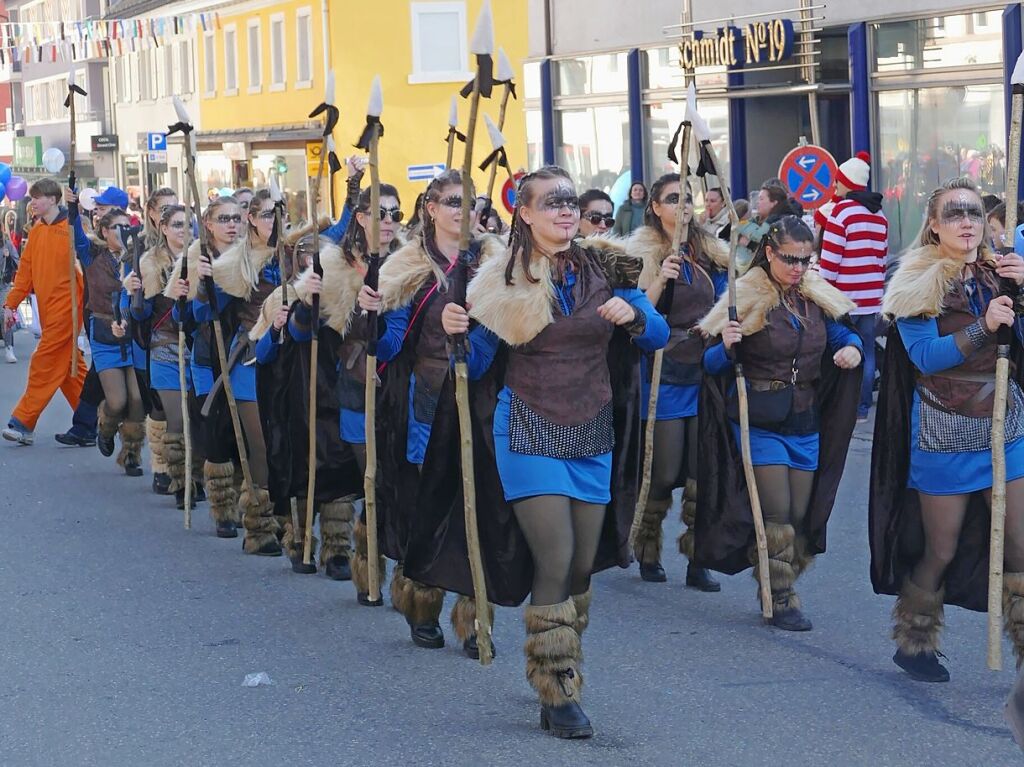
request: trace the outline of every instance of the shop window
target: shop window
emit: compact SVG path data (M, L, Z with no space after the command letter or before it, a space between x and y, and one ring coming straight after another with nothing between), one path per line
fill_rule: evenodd
M629 125L628 108L624 105L567 109L556 112L555 128L556 163L568 171L580 192L592 188L597 188L611 193L621 188L627 190L630 182Z
M558 78L558 96L570 96L624 92L628 90L626 59L626 52L560 60L556 62Z
M215 38L213 32L206 32L203 37L204 63L204 95L208 98L216 95L216 69Z
M889 244L891 253L898 253L911 245L922 224L928 196L933 189L952 177L969 176L986 193L1001 195L1005 190L1004 93L1002 83L985 85L957 86L885 91L877 93L878 141L875 156L877 179L873 187L884 195L883 208L890 225Z
M247 49L248 71L248 93L259 93L262 86L262 48L261 25L259 20L250 20L247 24Z
M286 71L285 58L286 52L284 18L283 14L277 13L270 16L271 78L270 91L283 91L286 87Z
M530 170L535 170L543 165L543 132L541 111L537 109L528 109L525 113L526 124L527 156L526 167Z
M875 61L875 71L879 73L902 72L917 70L975 65L1000 65L1002 61L1002 35L998 24L988 24L989 14L955 14L938 18L917 19L888 23L871 24ZM978 17L984 17L985 25L978 25Z
M407 81L412 84L421 83L461 81L468 76L468 57L466 23L466 8L464 2L414 2L410 4L412 43L412 60L413 70Z
M524 99L539 99L541 96L541 66L539 62L529 62L524 64L523 69L523 85Z
M224 38L225 87L225 96L238 95L238 73L237 68L238 56L237 29L235 25L228 25L223 28Z
M308 88L312 86L313 73L313 56L312 33L311 11L309 7L300 9L296 13L296 51L297 55L296 88Z
M668 144L683 118L685 111L685 102L671 99L647 107L644 122L645 157L648 165L646 179L649 184L663 174L680 172L678 166L668 159ZM712 142L722 166L721 172L728 180L729 154L728 134L729 126L729 114L728 99L709 99L701 98L698 105L699 112L708 123L712 137ZM698 163L697 142L691 140L689 167L696 170ZM699 205L703 186L698 182L691 181ZM735 194L737 198L746 196L746 190L737 190Z

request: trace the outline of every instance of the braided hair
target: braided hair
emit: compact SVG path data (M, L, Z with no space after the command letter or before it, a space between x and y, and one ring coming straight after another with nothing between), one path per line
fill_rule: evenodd
M509 257L505 271L505 284L511 286L513 282L513 272L516 258L519 257L522 268L528 282L535 283L541 281L532 274L530 266L534 244L531 228L522 218L520 209L531 204L535 193L533 189L535 182L557 179L562 179L574 185L567 171L558 166L548 165L523 176L519 181L516 196L516 203L510 227L509 246ZM572 246L569 251L574 250L576 246Z
M462 187L462 174L456 169L449 169L435 177L428 185L423 194L421 205L418 212L420 216L420 228L418 234L421 239L422 246L429 256L434 266L433 271L440 289L444 291L447 287L447 278L445 274L447 259L440 253L437 245L435 224L428 212L427 207L428 203L438 203L441 198L441 193L444 188L452 186ZM471 180L469 195L474 196Z

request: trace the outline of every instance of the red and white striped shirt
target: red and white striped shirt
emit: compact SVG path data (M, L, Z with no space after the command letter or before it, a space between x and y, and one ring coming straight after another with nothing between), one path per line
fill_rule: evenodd
M884 286L884 278L888 248L887 244L888 228L887 220L881 210L873 213L858 201L844 198L833 207L825 226L819 264L821 276L839 289L858 306L850 314L871 314L880 312Z

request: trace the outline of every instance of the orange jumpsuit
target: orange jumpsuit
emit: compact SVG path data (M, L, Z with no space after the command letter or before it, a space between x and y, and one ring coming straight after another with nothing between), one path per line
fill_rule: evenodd
M32 431L42 411L59 388L73 410L77 407L88 368L75 342L82 326L83 278L76 259L77 326L72 331L70 283L70 231L66 215L63 211L51 225L40 220L32 229L20 261L14 284L5 301L5 306L14 310L31 291L37 295L42 336L30 361L26 390L11 415ZM78 376L71 377L71 359L72 349L78 358Z

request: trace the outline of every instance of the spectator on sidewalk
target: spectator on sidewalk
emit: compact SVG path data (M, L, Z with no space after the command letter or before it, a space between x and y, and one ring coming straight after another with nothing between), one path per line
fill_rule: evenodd
M3 223L3 240L0 246L0 304L5 300L13 285L18 266L19 254L11 239L11 227L16 225L16 214L12 211L7 211L4 216ZM12 323L9 328L5 328L2 337L4 348L4 358L7 363L17 363L17 358L14 352L14 336L16 323Z
M729 226L729 212L725 205L723 192L719 187L709 188L705 196L705 212L700 225L702 230L714 238L722 239L722 232Z
M887 254L888 224L882 209L882 194L867 191L870 175L870 157L865 151L839 165L834 193L835 203L825 221L819 266L821 275L856 303L850 315L863 343L864 357L862 390L858 411L858 421L866 421L872 404L875 367L875 334L884 289Z
M636 229L644 225L644 214L647 204L648 191L642 181L636 181L630 187L629 199L622 204L616 214L612 233L617 236L624 237L629 235Z

